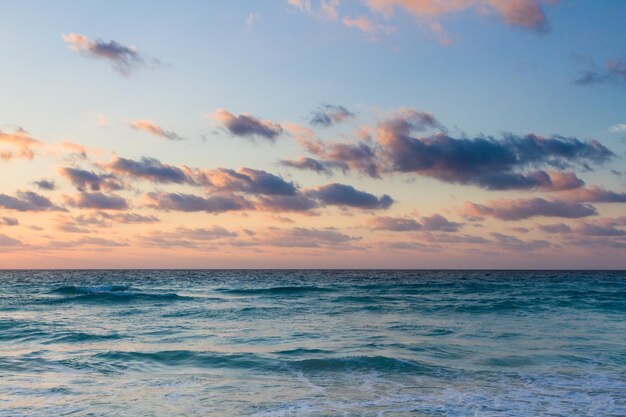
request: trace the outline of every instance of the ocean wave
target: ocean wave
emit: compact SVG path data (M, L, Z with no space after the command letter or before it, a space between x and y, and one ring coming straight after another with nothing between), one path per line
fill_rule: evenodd
M124 337L116 333L106 334L96 334L80 332L71 332L69 333L59 334L51 337L47 340L43 342L43 344L66 343L84 343L106 341L117 340Z
M53 304L79 302L103 302L107 303L112 302L155 301L165 301L188 300L193 297L183 296L173 293L147 293L129 286L97 286L93 287L71 286L65 286L56 289L51 292L55 294L65 295L66 297L44 299L44 303Z
M325 354L334 353L331 351L322 349L306 348L296 348L290 349L275 351L274 353L280 355L284 355L295 356L300 355L321 354Z
M99 286L62 286L51 291L55 293L67 295L94 294L113 293L118 292L139 291L129 286L123 285Z
M331 292L336 291L331 288L314 286L276 286L278 287L258 288L244 288L238 289L224 288L216 289L220 292L235 295L295 295L313 292Z
M25 324L16 324L13 326L0 326L0 341L7 342L22 342L35 341L46 337L50 334L40 328L35 324Z
M241 353L242 354L224 354L213 352L208 352L184 350L171 350L169 351L143 352L127 351L109 351L96 354L92 356L92 360L98 362L103 361L109 366L115 366L123 368L135 368L142 369L146 367L161 366L166 367L173 366L178 367L183 366L187 367L210 368L257 368L266 365L257 355Z
M364 371L369 372L374 371L400 373L409 373L417 375L430 373L434 371L433 367L418 362L390 357L384 356L353 356L349 357L313 358L291 362L291 365L304 371L334 371L338 372L351 371ZM443 370L440 366L438 369Z
M0 333L0 341L7 342L37 342L42 344L67 343L82 343L113 340L122 338L123 337L116 333L106 334L96 334L81 332L60 332L52 326L24 322L11 327L5 326L0 326L2 330Z
M293 356L296 351L280 353L276 356L270 357L252 353L224 354L226 353L182 350L143 352L125 351L111 351L103 352L93 355L91 359L94 363L102 362L109 366L134 369L152 369L156 366L171 367L192 367L208 369L223 368L249 369L259 371L278 372L291 371L337 373L349 371L368 372L425 374L434 372L435 368L425 364L403 359L384 356L367 356L327 357L296 359L286 359ZM299 352L305 354L304 349Z

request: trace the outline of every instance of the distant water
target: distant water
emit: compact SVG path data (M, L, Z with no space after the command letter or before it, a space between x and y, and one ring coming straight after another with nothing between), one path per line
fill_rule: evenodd
M620 272L304 271L33 271L29 272L0 272L0 416L429 416L626 416L626 273Z

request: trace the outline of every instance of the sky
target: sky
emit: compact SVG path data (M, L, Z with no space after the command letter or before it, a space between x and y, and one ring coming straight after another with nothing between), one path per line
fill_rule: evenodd
M5 1L1 4L0 46L4 57L0 70L0 268L489 268L626 269L626 31L626 2L619 0L387 0L142 1Z

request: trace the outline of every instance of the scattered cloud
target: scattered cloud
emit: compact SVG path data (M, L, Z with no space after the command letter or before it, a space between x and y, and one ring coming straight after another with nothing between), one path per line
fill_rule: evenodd
M152 246L165 247L173 247L177 246L191 248L203 245L207 242L212 242L216 240L235 238L238 234L218 226L214 226L209 228L197 228L177 227L173 232L154 231L141 235L139 240Z
M168 210L188 212L196 212L219 213L230 211L236 211L253 208L252 204L244 198L239 196L220 196L218 195L205 197L191 194L177 193L151 192L145 195L146 200L149 207L161 210Z
M19 240L8 236L4 234L0 234L0 247L7 248L5 247L10 247L21 246L22 242Z
M87 227L109 228L116 224L124 224L128 225L135 224L152 224L160 221L156 216L129 212L115 212L97 211L92 212L87 215L82 214L74 216L66 216L58 218L57 228L63 231L73 233L88 233L91 231Z
M448 244L471 244L469 245L486 244L491 243L490 240L480 236L469 235L465 234L441 233L428 233L425 240L429 242L443 243Z
M383 216L379 216L371 219L368 221L368 225L374 230L380 230L400 232L413 231L417 231L422 229L422 225L414 219L408 218L403 218Z
M0 225L7 226L15 226L19 225L19 221L17 218L9 217L0 217Z
M14 158L30 159L34 159L34 148L42 145L42 142L32 137L22 128L18 128L12 133L0 131L0 144L9 145L12 149L0 149L0 159L5 160L10 160Z
M437 232L458 232L464 224L450 221L440 214L434 214L434 215L422 217L419 222L411 218L404 218L381 216L370 219L368 223L374 230L382 230L400 232L416 231Z
M345 234L334 228L327 228L323 229L311 228L296 227L289 229L271 228L260 236L255 240L250 243L258 245L292 248L318 248L323 247L344 248L354 242L361 240L361 238Z
M586 184L576 173L576 169L589 170L616 157L612 151L596 141L554 136L504 134L500 137L453 135L431 114L410 109L401 109L391 113L383 114L376 125L364 127L344 142L323 141L311 128L288 123L282 125L244 114L238 116L221 109L220 123L233 135L274 140L285 131L310 155L280 162L281 166L331 175L336 171L353 172L380 179L402 174L413 177L430 177L446 183L477 186L490 190L533 190L553 193L547 198L503 199L481 203L467 202L461 213L469 223L456 222L438 214L421 217L416 211L407 217L373 216L365 224L370 230L396 232L414 242L378 242L382 246L395 249L442 250L449 246L455 250L479 251L484 249L523 252L547 249L552 245L566 245L570 237L576 246L587 242L593 247L621 248L626 242L626 220L597 218L598 212L591 203L626 203L626 193ZM68 143L67 150L78 157L67 162L67 153L48 154L69 165L59 168L58 173L76 188L79 193L64 197L67 208L88 209L72 213L33 191L19 191L13 196L0 193L0 209L24 211L64 211L51 217L57 230L68 233L90 234L118 224L153 224L161 221L147 210L218 213L256 210L262 218L272 216L278 221L295 222L280 217L280 213L293 213L307 219L322 214L325 208L338 207L346 213L361 210L386 210L395 203L388 194L378 195L338 182L317 186L303 185L263 170L244 167L233 169L219 167L210 169L171 165L152 158L126 159L111 153L95 153L78 144ZM238 247L323 248L336 250L362 247L352 245L362 239L343 229L306 227L226 230L220 226L144 231L147 226L135 226L142 231L136 242L158 247L216 248L223 245ZM41 142L19 129L14 133L0 133L0 143L11 149L5 157L30 159ZM497 232L478 222L486 217L514 221L540 217L578 219L564 223L537 224L533 227L506 227L508 231L522 238ZM311 116L310 125L321 128L341 123L355 116L344 106L322 105ZM106 247L128 246L128 242L89 237L50 244L45 248L59 249L83 246ZM150 120L136 120L130 124L135 129L172 140L182 139L175 133L166 131ZM58 177L32 182L39 190L57 190ZM21 241L0 234L0 246L21 246ZM134 185L137 180L168 185L168 191L150 189L150 184ZM0 226L20 226L17 218L0 216ZM548 240L528 240L535 232L552 235ZM463 233L472 226L483 232L481 237ZM143 204L130 200L131 191L143 196ZM181 192L180 188L196 187L194 193ZM92 164L90 169L77 168L78 164ZM124 197L111 192L125 190ZM616 125L610 130L621 131L621 125ZM388 232L379 236L396 236Z
M122 197L114 195L109 195L98 192L91 193L87 192L81 192L76 197L67 197L67 203L72 206L77 208L84 209L111 210L125 210L129 208L128 202Z
M547 138L531 134L520 136L509 134L499 140L489 137L482 137L471 139L450 137L444 133L418 138L411 136L415 131L423 130L425 126L435 126L435 122L429 118L425 118L429 122L415 124L414 120L424 120L425 115L418 113L409 113L409 117L401 114L384 121L379 126L378 141L383 155L386 171L413 173L438 179L445 182L477 185L483 188L499 190L506 189L554 188L553 177L557 182L557 188L566 184L580 183L573 174L557 174L551 175L541 170L526 171L525 168L543 165L554 167L563 167L572 164L602 163L615 156L612 152L597 141L582 141L578 139L555 136Z
M364 209L388 209L394 202L392 198L386 194L380 197L374 195L366 192L360 191L349 185L334 183L310 189L306 193L307 196L320 200L323 205L332 205L352 207Z
M393 16L396 10L400 10L413 16L419 24L431 31L439 42L446 45L452 43L452 38L448 36L441 22L442 18L451 15L473 11L481 15L496 15L507 25L542 33L549 29L547 18L541 3L556 3L560 0L402 0L361 0L370 14L362 14L357 17L343 16L340 21L346 26L357 28L370 37L379 30L380 26L375 24L372 19L375 15L380 16L388 20ZM313 7L311 0L287 0L288 3L301 11L334 21L340 18L339 8L341 0L321 0L318 7Z
M576 174L572 172L566 172L548 171L547 174L549 179L544 180L544 185L537 187L541 189L548 190L560 191L577 189L583 187L585 184L585 182L576 176Z
M112 221L116 223L129 224L137 224L152 223L156 223L160 221L156 216L150 215L145 215L137 213L113 213L101 212L96 214L102 219Z
M114 176L110 174L99 174L92 171L88 171L80 169L68 167L62 167L59 171L62 176L66 178L80 191L84 191L88 189L92 191L100 191L101 189L110 190L120 190L124 188L123 184Z
M626 230L616 228L617 225L623 226L626 224L615 223L611 224L602 224L583 222L575 230L575 232L581 235L590 236L626 236Z
M80 233L85 234L90 233L90 229L80 226L76 223L70 219L59 219L56 225L56 229L62 232L69 233Z
M524 241L514 236L502 234L502 233L495 232L490 234L495 238L498 248L502 249L509 250L516 252L523 251L533 251L547 248L552 245L547 240L540 240Z
M312 10L311 0L288 0L288 4L289 4L303 11L309 12L313 11Z
M590 186L588 187L574 189L561 194L561 198L568 201L575 202L609 203L626 203L626 193L607 190L598 186Z
M587 69L582 71L578 78L574 80L574 83L583 86L609 83L612 84L619 84L626 83L626 60L619 58L612 58L605 62L604 67L600 68L591 60Z
M344 106L325 104L312 112L310 121L311 125L322 127L327 127L346 121L355 117L356 116Z
M156 159L144 157L137 161L129 159L117 157L111 164L105 166L105 168L122 175L126 175L151 181L158 183L174 183L181 184L189 181L189 178L181 168L162 163Z
M56 185L54 181L52 180L43 179L36 181L33 183L38 189L43 190L49 191L54 190L56 189Z
M536 227L540 230L546 233L553 234L564 234L569 233L573 230L570 226L564 223L556 223L554 224L537 224Z
M578 218L597 215L597 211L594 207L588 204L575 203L556 199L554 200L548 200L538 197L529 199L499 200L489 202L485 204L479 204L470 202L466 202L463 211L464 215L475 218L485 216L490 216L507 221L520 220L540 216L549 217Z
M430 231L451 232L457 232L463 225L462 223L452 222L447 219L441 215L435 214L429 217L422 217L421 220L424 230Z
M165 130L160 126L149 120L137 120L130 123L130 126L134 129L143 131L153 135L175 141L179 141L186 139L174 132Z
M616 218L599 218L592 222L588 221L580 221L575 227L562 223L542 225L537 225L538 229L550 235L559 234L567 234L568 241L578 238L593 237L613 238L622 239L626 237L626 217L620 217Z
M88 159L88 151L95 151L95 153L102 153L97 150L93 149L89 150L84 146L80 144L72 142L64 141L58 144L58 146L66 156L71 159L75 159L82 160Z
M380 242L381 246L387 249L398 250L415 250L432 252L436 252L440 250L440 248L435 246L430 246L425 244L421 242Z
M92 40L83 35L72 33L62 35L63 39L70 49L88 58L108 60L110 62L114 70L123 75L127 76L137 69L146 66L147 64L158 65L159 61L141 54L135 47L124 45L114 40L106 41L100 39Z
M137 213L127 212L115 212L113 213L101 211L101 212L90 213L89 215L81 215L73 217L73 219L77 224L82 225L109 226L113 223L130 224L142 224L155 223L160 221L158 218L152 215L145 215Z
M371 35L378 31L378 27L371 21L369 17L365 15L361 15L361 16L353 18L346 16L342 19L343 24L348 27L352 27L356 28L365 33Z
M204 211L203 207L207 207L209 212L222 211L221 203L226 204L227 210L238 209L249 209L291 211L307 211L318 207L331 205L369 209L386 209L394 202L388 195L377 197L371 194L357 190L351 186L335 183L303 190L295 184L269 172L244 167L237 170L224 168L204 169L172 166L150 158L143 158L138 161L118 157L110 164L104 166L117 174L162 183L175 183L203 187L216 193L214 197L207 198L189 194L171 194L172 199L166 198L164 203L151 203L161 208L190 210L191 207L197 207L190 211ZM256 203L246 199L238 193L257 197Z
M231 134L238 137L259 138L275 142L278 137L282 134L283 129L281 125L270 120L263 121L249 114L245 114L235 115L223 109L218 109L215 113L213 117L218 122Z
M285 127L293 137L306 151L318 157L317 161L324 165L327 169L339 169L345 172L352 170L365 173L370 177L378 178L380 168L378 164L376 150L370 145L364 142L356 143L328 143L320 141L311 129L293 124L290 124Z
M0 207L7 209L25 212L30 211L64 211L66 210L54 204L48 198L31 191L18 191L15 197L4 194L0 194Z
M452 1L430 0L366 0L367 6L372 10L388 16L392 15L395 9L402 9L420 19L436 19L443 16L473 10L479 13L492 12L498 15L505 24L536 31L544 31L548 29L548 24L545 13L542 9L540 0L458 0Z
M304 195L298 194L297 195L287 196L283 195L261 196L257 205L257 209L274 212L306 212L318 208L320 204L314 199Z
M219 226L214 226L210 228L190 228L180 227L176 229L176 233L180 236L185 236L191 238L195 240L212 240L217 238L232 237L236 237L237 233L227 230Z
M609 251L617 250L618 256L622 255L625 248L626 250L626 242L624 239L620 239L615 236L585 236L573 239L568 240L568 244L578 246L580 247L589 253L594 248L599 254L605 254Z
M59 250L87 246L106 248L121 247L125 247L129 246L127 242L125 242L97 237L85 237L75 240L69 240L65 241L56 239L53 241L49 242L46 248L52 250Z
M193 181L218 191L235 192L243 192L248 194L261 195L283 195L288 196L295 195L298 190L295 184L287 181L280 177L265 171L248 168L241 168L236 171L231 169L219 168L211 170L197 170L192 172Z
M336 168L336 163L329 161L321 161L313 158L307 157L301 157L291 160L281 160L280 163L284 166L301 170L310 170L318 173L322 173L327 175L332 176L333 174L332 168Z
M475 185L485 189L496 190L526 189L561 190L577 188L585 184L572 172L558 172L573 166L591 169L590 164L601 164L615 157L614 153L596 140L587 141L559 136L546 137L530 134L522 136L507 134L498 140L492 137L456 138L447 135L444 128L431 114L409 109L401 109L379 123L375 142L341 143L323 142L309 129L291 125L286 127L306 151L316 156L318 164L327 169L339 168L345 171L354 170L377 179L385 174L403 173L429 177L450 183ZM418 133L434 130L439 132L419 137ZM310 162L301 164L305 167L314 166ZM553 170L546 171L537 167L549 167Z
M321 0L320 6L322 12L324 16L335 21L338 17L338 9L341 3L341 0Z

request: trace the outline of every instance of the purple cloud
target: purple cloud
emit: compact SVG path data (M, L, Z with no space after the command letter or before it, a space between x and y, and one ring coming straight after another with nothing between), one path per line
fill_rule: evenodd
M90 171L67 167L60 168L61 175L65 177L80 191L84 191L88 189L92 191L100 191L101 189L114 190L120 190L124 188L114 175L110 174L100 174Z
M321 106L311 114L310 124L315 126L328 127L350 119L354 118L354 114L345 107L340 105L333 105L328 104Z
M191 194L175 193L162 193L152 192L145 195L148 201L148 206L156 209L189 212L197 212L201 211L211 213L218 213L230 211L236 211L251 208L253 208L252 204L243 198L236 196L214 196L204 197Z
M156 159L152 158L143 157L138 161L119 157L106 167L114 172L155 182L160 183L176 183L180 184L189 182L190 180L186 173L181 169L177 167L162 163Z
M66 210L54 204L47 198L31 191L18 191L15 197L4 194L0 194L0 207L7 209L15 210L24 212L29 211L64 211Z
M427 217L422 217L421 220L424 230L431 231L451 232L455 232L459 230L463 225L462 223L452 222L447 219L441 215L437 214Z
M52 180L41 179L41 180L36 181L35 180L34 185L41 190L49 191L54 190L56 189L56 185L54 181Z
M414 219L408 218L401 218L384 216L380 216L369 220L368 225L372 227L375 230L381 230L401 232L410 231L416 231L422 229L422 225Z
M548 200L541 198L533 198L531 199L499 200L490 202L486 204L478 204L470 202L466 202L464 213L466 216L473 217L492 216L505 221L520 220L540 216L549 217L578 218L597 215L597 211L594 207L588 204L574 203L556 199L554 200Z
M109 61L114 69L121 74L127 76L136 69L146 66L147 61L157 66L160 62L155 59L151 59L138 52L135 48L124 45L113 40L107 42L99 39L92 40L82 35L71 33L61 36L71 50L80 53L83 57L98 59L103 59Z
M274 142L283 130L280 124L274 123L270 120L266 121L262 121L252 115L246 114L235 115L223 109L218 109L214 116L215 120L222 124L224 128L234 136L254 138L259 137Z
M114 195L109 195L98 192L91 193L87 192L81 192L74 198L69 198L68 203L73 206L78 208L85 209L112 210L123 210L128 209L129 206L127 202L124 198Z
M306 195L316 199L325 205L332 205L352 207L366 209L386 209L392 205L394 201L391 197L385 194L379 198L369 193L357 190L353 186L336 183L325 185L307 191Z
M290 162L286 165L319 171L339 168L345 171L352 170L379 179L383 174L403 173L429 177L450 183L474 185L492 190L529 189L564 190L582 187L585 183L571 172L546 171L538 167L548 167L559 170L575 165L590 169L589 164L602 164L616 155L597 141L587 141L555 135L547 138L532 134L521 136L507 134L498 140L492 137L456 138L447 135L444 128L431 114L408 109L401 109L378 124L377 137L375 142L364 140L357 143L326 143L318 139L313 132L301 127L289 126L290 132L306 151L316 156L318 160L299 159L299 163ZM428 131L438 132L423 135Z
M590 67L582 72L574 82L576 84L584 86L589 85L604 84L608 83L617 84L626 83L626 60L619 58L614 58L607 60L603 68L598 68L592 60L590 63Z

